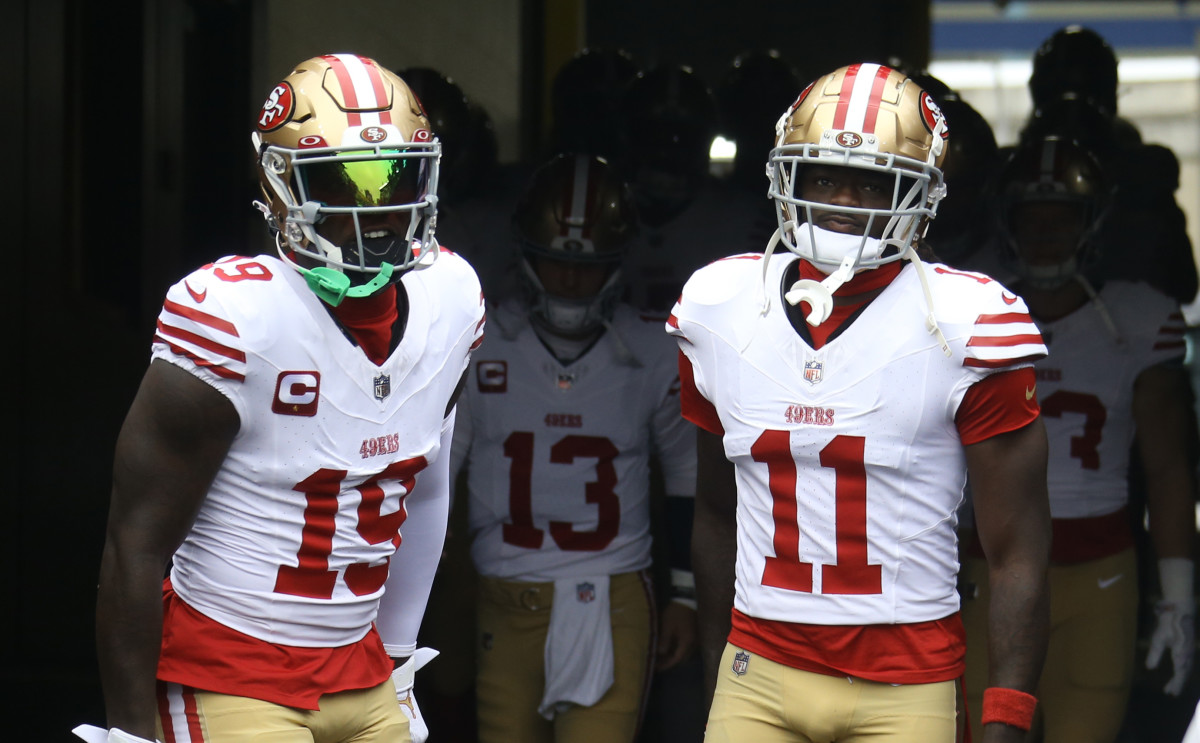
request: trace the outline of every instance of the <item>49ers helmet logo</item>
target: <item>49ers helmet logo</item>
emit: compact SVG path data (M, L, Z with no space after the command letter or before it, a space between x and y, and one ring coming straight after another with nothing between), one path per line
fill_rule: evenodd
M367 126L360 133L360 138L367 142L376 143L383 141L387 138L387 133L382 127L376 126Z
M948 125L945 121L944 115L930 94L926 92L922 92L921 99L921 114L925 125L930 133L934 132L938 123L942 121L943 127L941 134L942 139L948 138Z
M295 96L289 83L285 81L275 86L264 103L257 121L257 127L260 131L267 132L272 131L280 127L290 120L295 106Z
M851 131L842 131L836 135L835 142L840 146L848 149L857 147L861 145L863 141L860 135Z

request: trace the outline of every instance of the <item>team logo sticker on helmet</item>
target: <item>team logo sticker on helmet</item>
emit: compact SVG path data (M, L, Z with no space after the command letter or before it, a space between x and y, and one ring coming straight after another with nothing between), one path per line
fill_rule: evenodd
M793 112L798 108L812 90L816 81L809 83L802 91L788 110Z
M295 107L295 97L290 84L285 81L275 86L264 103L257 122L257 127L260 131L267 132L272 131L282 126L290 120Z
M838 145L845 148L855 148L861 145L863 141L862 137L857 133L850 131L843 131L836 135L835 141Z
M368 126L361 130L359 134L360 138L366 142L375 143L384 141L387 137L387 132L382 127L376 126Z
M921 113L924 124L930 133L934 132L938 123L941 122L943 126L941 134L943 139L948 138L949 133L948 126L943 113L930 94L923 91L921 98Z

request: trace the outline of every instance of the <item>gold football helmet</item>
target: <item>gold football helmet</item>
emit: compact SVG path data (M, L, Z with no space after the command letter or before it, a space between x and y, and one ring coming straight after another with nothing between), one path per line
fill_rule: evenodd
M332 54L308 59L272 89L256 120L253 136L262 191L267 203L257 205L276 232L280 257L301 272L318 296L336 306L345 296L360 297L372 294L438 251L435 233L440 147L419 101L400 77L370 59L350 54Z
M1112 187L1100 161L1078 142L1054 134L1022 143L1011 155L997 176L1000 207L1000 257L1028 285L1045 289L1057 288L1091 267L1095 258L1096 236L1104 221L1111 201Z
M791 250L829 273L845 265L845 271L872 267L905 257L934 214L945 191L941 169L948 132L946 121L932 97L902 73L883 65L862 63L844 67L821 77L809 85L776 123L776 144L770 155L767 171L778 220L780 240ZM797 191L802 168L814 164L864 169L892 177L891 208L881 209L826 204L801 198ZM865 216L866 228L861 236L838 235L815 227L814 212L823 210ZM885 226L878 240L869 235L882 221Z
M539 168L521 198L513 218L513 225L520 249L520 279L534 319L558 333L579 334L594 330L610 318L621 291L620 267L631 242L638 232L636 210L631 192L609 164L598 156L561 153ZM539 279L535 264L538 258L573 264L581 264L604 267L608 272L604 283L594 296L575 298L562 297L550 293Z

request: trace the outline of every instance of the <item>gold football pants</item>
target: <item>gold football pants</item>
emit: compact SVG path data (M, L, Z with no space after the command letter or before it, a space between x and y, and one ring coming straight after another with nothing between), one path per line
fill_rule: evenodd
M511 582L480 576L477 631L478 667L476 689L480 743L632 743L639 727L646 698L654 648L654 616L651 588L645 571L611 576L610 592L614 661L614 684L598 702L590 707L574 706L556 714L553 721L543 718L537 711L544 692L544 650L547 639L554 588L554 583Z
M704 743L810 743L835 740L839 743L954 743L956 734L955 681L920 684L895 685L842 676L831 676L792 668L749 653L739 657L744 651L728 643L722 656L715 694L708 721Z

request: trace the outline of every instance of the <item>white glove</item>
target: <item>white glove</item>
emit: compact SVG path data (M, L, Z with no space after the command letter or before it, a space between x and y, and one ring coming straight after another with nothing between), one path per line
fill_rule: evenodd
M1170 649L1174 674L1162 690L1170 696L1179 696L1191 672L1195 649L1194 623L1195 603L1192 590L1193 566L1191 560L1179 558L1166 558L1159 561L1160 579L1163 591L1163 599L1156 603L1157 624L1152 634L1146 660L1146 668L1156 669L1165 650Z
M74 734L88 743L157 743L128 733L118 728L107 729L92 725L84 724L71 729Z
M415 672L439 655L439 651L428 648L417 648L408 660L393 671L392 679L395 686L397 699L401 709L409 720L411 743L425 743L429 733L427 726L422 716L413 691Z

